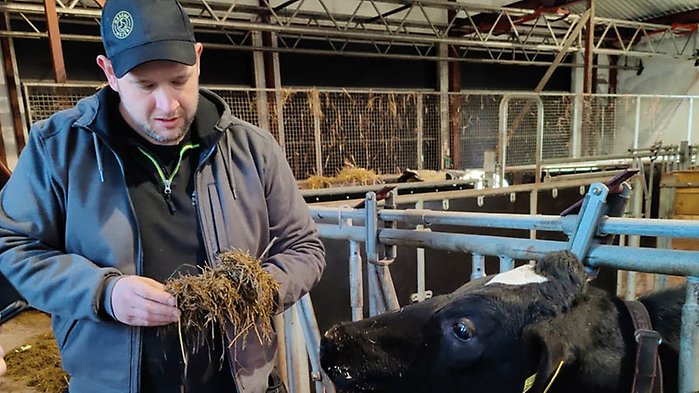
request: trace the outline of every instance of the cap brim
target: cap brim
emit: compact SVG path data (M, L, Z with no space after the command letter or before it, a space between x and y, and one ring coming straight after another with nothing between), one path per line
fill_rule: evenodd
M117 78L121 78L134 68L146 62L160 60L172 61L188 65L193 65L196 61L196 55L194 42L189 41L169 40L150 43L126 50L111 57L110 60Z

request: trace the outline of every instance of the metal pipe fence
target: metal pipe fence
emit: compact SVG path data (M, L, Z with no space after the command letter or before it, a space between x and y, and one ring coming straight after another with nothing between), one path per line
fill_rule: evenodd
M253 124L266 126L283 147L294 174L300 180L313 175L333 176L348 163L383 174L401 173L405 168L438 170L446 165L457 169L484 168L486 155L499 153L500 171L517 167L533 167L538 163L593 157L597 160L628 154L630 149L649 149L656 145L679 146L681 142L695 143L699 138L694 113L699 102L696 96L608 95L577 95L566 93L517 93L515 98L509 92L475 91L447 94L452 100L444 100L444 94L427 91L320 89L294 89L266 90L221 86L208 86L230 105L234 115ZM93 94L103 83L63 84L27 82L23 84L28 124L44 119L54 112L74 106L80 98ZM460 138L460 161L455 163L449 155L449 141L441 140L450 133L440 128L460 123ZM443 106L450 101L457 102L459 110L450 114ZM500 138L499 127L508 130L507 138ZM541 110L530 104L537 100L541 101ZM500 112L503 101L509 102L504 113ZM269 105L257 105L262 99Z
M403 246L434 249L473 254L472 279L485 275L483 257L487 255L500 257L500 271L511 269L515 260L538 260L549 252L569 249L585 260L588 268L609 267L626 270L688 276L686 301L682 314L679 384L681 393L696 392L699 388L699 380L695 375L699 365L699 305L699 251L689 251L593 244L591 235L602 237L609 235L667 237L699 239L699 223L685 220L671 220L601 217L596 209L603 205L607 195L607 188L602 183L594 183L578 216L559 216L447 212L441 212L418 209L399 210L375 208L373 192L368 193L364 209L332 208L317 206L309 207L322 238L346 240L352 243L363 242L370 260L367 268L384 268L393 261L378 258L382 246ZM472 227L540 230L562 232L570 238L569 242L439 232L418 230L417 226L440 224L458 227ZM369 290L369 299L385 299L387 286L379 283ZM381 224L386 222L416 225L416 230L397 229ZM356 264L355 249L349 259ZM362 317L353 313L353 320Z

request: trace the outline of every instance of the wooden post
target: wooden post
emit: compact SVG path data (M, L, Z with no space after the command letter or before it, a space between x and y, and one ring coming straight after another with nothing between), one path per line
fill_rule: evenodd
M55 0L44 0L44 4L48 31L55 78L57 83L67 83L67 77L62 49L58 19Z

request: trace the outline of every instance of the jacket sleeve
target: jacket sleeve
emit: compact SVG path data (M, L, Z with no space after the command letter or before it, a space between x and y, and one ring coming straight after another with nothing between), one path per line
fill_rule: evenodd
M120 274L117 269L99 267L89 260L79 255L68 253L64 250L65 220L65 188L55 173L51 155L46 154L40 130L34 127L30 133L30 140L20 156L18 163L11 177L0 193L0 270L34 308L73 319L94 319L105 318L107 314L103 307L105 287L114 281L109 279Z
M307 206L301 195L292 172L278 145L272 142L265 169L264 176L266 200L269 216L270 238L277 237L263 265L280 284L279 297L279 311L285 310L309 291L320 279L325 266L325 251Z

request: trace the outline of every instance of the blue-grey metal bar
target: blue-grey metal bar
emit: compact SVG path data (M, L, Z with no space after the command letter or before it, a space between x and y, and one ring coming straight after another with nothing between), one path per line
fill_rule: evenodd
M471 280L475 280L482 277L486 276L485 263L485 256L481 254L476 253L472 253L472 270L470 278Z
M366 243L365 243L367 259L369 263L375 264L379 261L378 250L378 240L377 236L378 228L378 220L376 194L373 192L368 192L366 195L364 212L365 212Z
M523 239L490 236L432 232L428 233L398 229L384 229L379 232L380 243L403 246L421 247L466 253L473 252L485 255L501 256L506 255L516 259L541 259L546 253L568 249L567 243L558 241ZM588 265L592 267L615 267L620 269L688 276L699 276L698 252L675 250L662 250L647 248L633 248L603 245L592 245L586 259Z
M568 249L582 261L587 255L589 249L592 244L593 238L598 232L599 221L606 212L606 200L609 190L603 183L594 183L585 197L578 218L578 223L574 232L570 238L568 244ZM594 278L597 274L597 270L592 269L588 266L586 269L589 276Z
M398 191L394 189L389 194L385 201L384 206L384 210L396 210L396 205L395 200L397 196ZM384 259L394 261L397 257L397 246L389 246L384 248ZM388 220L384 220L384 228L388 228L397 229L397 222L393 222Z
M306 343L307 350L312 371L312 378L315 384L315 392L334 393L334 386L328 377L324 375L320 363L319 355L320 341L320 333L310 295L306 294L300 299L299 306L301 321Z
M364 301L363 296L363 285L362 264L362 260L359 247L359 243L352 239L349 243L349 274L350 296L350 300L352 312L352 320L357 321L363 319L363 305ZM345 220L345 226L352 226L353 224L352 220Z
M693 277L688 277L687 288L686 301L682 309L682 323L680 343L679 382L679 393L694 393L699 391L699 287L699 277L695 276Z
M445 212L426 210L406 209L408 210L383 210L379 212L379 219L384 220L419 225L444 225L531 230L554 231L571 234L575 227L578 217L573 215L564 217L549 215L539 215L533 216L518 214L479 213L459 212ZM642 219L601 217L598 234L633 235L684 238L699 238L699 221L672 219ZM344 209L321 207L311 207L311 212L314 219L323 222L331 219L335 222L340 219L365 219L365 212L361 209Z
M499 264L500 273L508 271L513 269L514 267L514 259L508 256L500 256L500 266Z
M316 226L321 236L321 237L330 239L341 240L347 240L359 242L365 242L366 230L364 227L356 226L341 226L329 224L316 224Z

